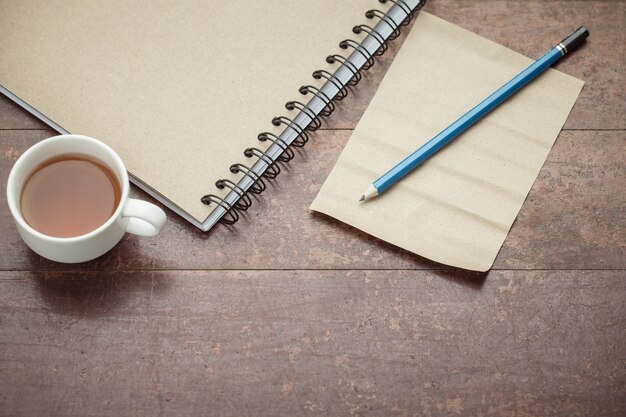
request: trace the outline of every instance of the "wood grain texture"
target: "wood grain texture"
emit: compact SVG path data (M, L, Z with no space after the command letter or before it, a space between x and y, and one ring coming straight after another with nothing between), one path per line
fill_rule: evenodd
M97 260L75 267L79 269L278 269L430 269L442 266L383 242L326 216L312 212L308 208L333 166L350 135L350 131L323 131L315 134L306 148L287 166L285 171L254 204L235 227L218 227L208 234L203 234L176 216L170 215L165 228L158 237L149 239L128 235L110 252ZM594 269L626 268L626 217L624 213L626 205L626 168L622 161L626 148L623 132L607 131L565 131L558 139L496 261L493 268ZM21 242L5 202L4 183L0 196L0 230L5 238L0 241L0 265L5 269L41 270L65 267L36 256ZM30 145L53 133L45 131L0 131L0 173L7 175L14 160ZM134 196L149 199L145 194L134 190Z
M396 42L306 146L233 229L221 226L204 235L171 213L161 235L151 240L127 235L117 247L99 259L80 265L59 265L36 256L20 241L5 203L6 177L16 158L32 144L55 133L0 95L0 417L71 416L499 416L567 416L620 417L626 414L626 332L624 304L626 297L626 170L623 160L626 150L625 83L626 1L502 0L430 0L426 10L533 58L581 24L592 31L586 46L560 63L558 69L587 81L581 95L508 236L491 272L482 274L447 269L307 209L331 169L399 48L402 38ZM143 192L133 189L132 196L149 199Z
M406 416L617 416L626 408L625 330L623 325L626 284L622 273L611 271L496 271L483 278L450 276L443 272L387 271L174 271L166 272L78 273L0 273L0 349L2 362L0 384L1 415L128 416L180 415L235 416L401 415Z

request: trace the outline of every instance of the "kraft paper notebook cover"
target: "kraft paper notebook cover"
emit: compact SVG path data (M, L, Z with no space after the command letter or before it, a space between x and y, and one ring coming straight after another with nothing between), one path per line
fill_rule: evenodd
M312 209L329 215L379 238L437 262L472 270L484 271L490 268L582 87L583 82L553 69L547 71L379 197L359 205L358 199L368 185L530 64L533 60L422 11L333 170L312 205Z
M164 1L0 0L0 91L58 131L89 135L104 141L120 154L130 172L132 181L201 229L207 230L218 221L232 224L251 203L248 193L261 193L265 187L264 178L272 178L281 170L276 160L286 161L293 156L292 147L305 144L308 132L319 126L319 117L331 114L335 101L346 94L345 84L354 85L369 66L420 7L424 1L407 0L382 4L375 0L348 0ZM363 25L353 33L353 25Z

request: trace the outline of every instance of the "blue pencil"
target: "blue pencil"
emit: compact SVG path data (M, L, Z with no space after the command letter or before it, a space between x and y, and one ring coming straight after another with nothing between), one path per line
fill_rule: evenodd
M558 44L504 85L418 149L403 160L394 167L371 184L359 200L361 202L381 194L411 171L417 167L430 157L524 86L526 85L561 58L581 44L590 35L586 28L580 27L568 37Z

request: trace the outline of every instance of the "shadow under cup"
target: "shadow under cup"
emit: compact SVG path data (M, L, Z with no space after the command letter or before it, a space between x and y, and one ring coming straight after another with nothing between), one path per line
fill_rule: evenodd
M9 176L7 187L7 201L21 237L29 247L42 256L60 262L83 262L102 255L118 243L126 231L129 219L121 214L128 199L129 189L128 174L119 156L105 144L95 139L79 135L61 135L46 139L29 148L16 162ZM40 232L27 223L22 213L21 198L23 188L33 173L51 160L65 156L71 157L75 155L99 163L107 167L116 178L120 191L119 200L114 212L103 224L84 234L72 237L53 237Z

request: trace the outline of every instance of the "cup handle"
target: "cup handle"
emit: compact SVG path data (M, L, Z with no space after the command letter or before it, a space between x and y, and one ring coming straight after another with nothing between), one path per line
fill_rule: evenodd
M130 233L142 236L154 236L159 233L165 222L166 216L162 209L151 203L142 200L134 199L128 199L122 213L122 218L128 218L128 222L126 231Z

